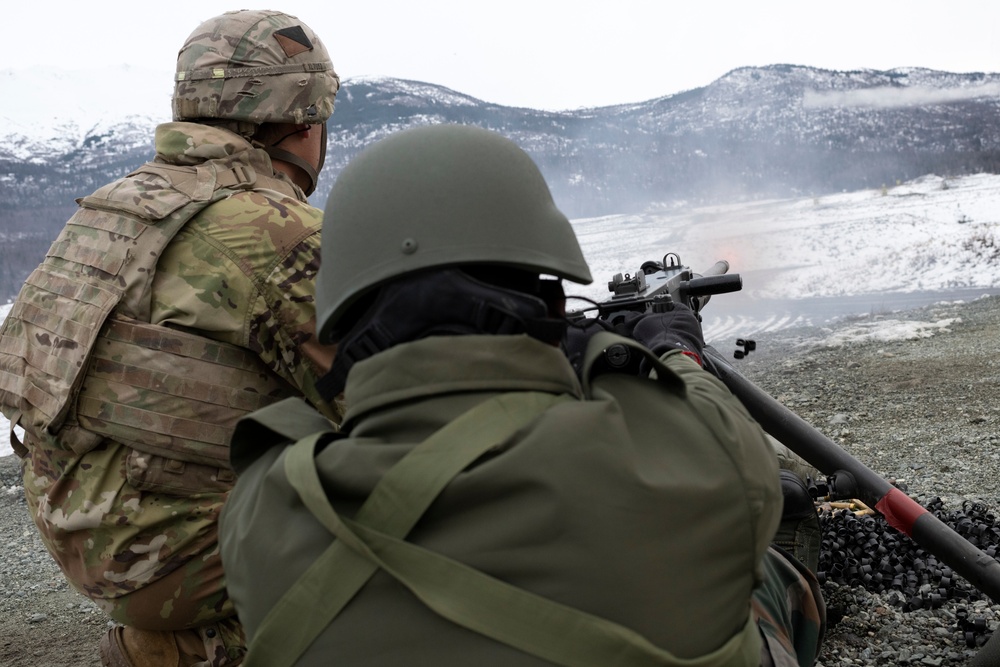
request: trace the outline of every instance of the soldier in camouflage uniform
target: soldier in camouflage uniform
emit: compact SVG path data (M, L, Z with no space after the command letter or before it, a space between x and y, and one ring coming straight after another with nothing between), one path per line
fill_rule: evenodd
M86 198L24 286L0 333L0 405L12 423L26 430L25 441L11 440L24 462L24 489L42 538L70 582L119 623L101 642L104 665L238 665L245 651L243 633L226 590L217 541L217 519L235 478L228 461L228 441L239 416L288 396L303 395L327 418L337 419L336 411L316 393L315 383L330 367L334 349L317 343L313 283L319 265L321 212L306 204L324 160L327 121L340 83L325 47L310 28L294 17L274 11L239 11L217 16L198 27L179 51L172 121L155 129L156 159Z
M250 641L245 665L481 665L581 667L811 665L817 656L824 627L824 609L816 578L793 557L771 546L783 510L778 464L768 438L735 397L697 362L703 345L700 323L687 307L641 316L625 337L607 331L568 337L561 278L587 284L592 278L569 222L555 206L541 173L527 155L511 142L481 128L441 125L407 130L373 145L343 169L324 214L324 261L317 283L319 339L339 344L325 395L344 394L348 408L338 433L300 399L288 399L240 420L229 451L240 476L220 519L220 541L230 592ZM560 343L586 348L578 375Z

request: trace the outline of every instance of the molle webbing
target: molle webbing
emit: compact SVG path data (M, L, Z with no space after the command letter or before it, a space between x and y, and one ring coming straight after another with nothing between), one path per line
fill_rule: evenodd
M121 291L105 286L82 275L72 279L44 264L29 276L18 299L0 330L0 404L8 414L17 411L22 413L20 423L33 437L43 437L48 429L62 424L70 408L69 398L79 388L88 356L104 320L121 296ZM86 438L82 448L97 443ZM77 449L75 442L66 442L71 449Z
M290 388L268 371L255 355L243 349L144 323L149 322L152 278L163 249L189 220L213 203L243 189L267 188L298 199L294 186L272 176L266 155L261 151L248 151L191 167L149 162L127 176L78 201L81 206L54 241L41 265L29 277L0 330L0 408L35 439L58 440L63 447L84 454L107 434L148 452L178 455L177 446L194 453L184 459L227 467L227 455L220 453L237 418L246 412L290 394ZM74 408L80 392L84 397L84 416L92 430L80 428ZM135 372L113 374L113 364L137 366ZM229 396L221 396L219 386L235 387ZM92 362L95 345L101 349Z
M290 196L296 196L290 186L276 178L263 175L270 170L266 156L260 151L250 151L190 167L177 166L161 163L148 163L126 178L106 186L80 201L81 208L66 227L85 227L87 231L77 233L67 240L73 255L65 258L115 276L125 293L118 311L133 319L148 323L150 316L150 289L157 262L165 247L188 221L211 204L240 190L255 188L275 189ZM114 259L110 264L100 256L109 252ZM95 229L109 234L94 234Z
M228 467L228 441L237 420L248 413L295 393L289 385L267 370L256 355L242 348L159 326L110 319L95 344L89 371L77 402L77 418L81 426L148 453L224 468Z

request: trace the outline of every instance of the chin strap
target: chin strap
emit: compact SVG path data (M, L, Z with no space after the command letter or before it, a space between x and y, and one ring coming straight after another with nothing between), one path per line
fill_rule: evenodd
M313 166L297 155L288 151L271 146L267 146L262 149L270 156L272 160L278 160L292 164L301 169L309 179L309 186L302 189L306 196L311 195L315 190L318 177L318 171Z
M310 183L308 187L302 189L307 197L315 191L319 174L323 167L325 162L327 143L327 129L325 123L321 123L320 155L318 165L314 167L295 153L273 146L262 146L263 150L273 159L283 161L294 165L303 170L309 179Z
M356 363L399 344L435 335L526 335L556 345L563 335L568 322L548 317L548 305L539 297L478 281L459 269L447 269L413 276L384 287L364 316L340 340L332 368L316 385L319 393L329 401L343 391L350 368Z

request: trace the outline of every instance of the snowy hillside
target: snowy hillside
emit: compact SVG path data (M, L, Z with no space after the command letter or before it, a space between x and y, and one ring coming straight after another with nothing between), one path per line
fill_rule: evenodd
M824 196L697 208L578 220L575 225L596 282L580 294L597 300L607 299L606 282L616 273L635 272L645 260L659 260L666 252L674 252L697 272L724 258L743 277L744 291L715 297L704 311L706 336L709 340L749 335L793 325L821 325L828 317L895 310L927 304L941 298L971 298L1000 291L1000 175L981 175L950 179L928 176L895 187Z
M77 149L89 138L99 138L112 132L120 138L135 135L136 144L146 146L149 142L149 128L170 118L170 97L172 88L170 72L148 71L122 66L101 70L88 69L85 75L73 70L32 69L29 76L22 70L4 69L0 72L0 157L20 159L32 163L39 163ZM92 84L98 79L104 84L97 88ZM118 151L124 150L126 146L118 145Z
M928 176L895 187L811 198L779 200L669 212L650 212L635 216L613 216L576 221L576 230L588 252L588 260L598 273L612 271L620 260L637 265L655 250L676 251L695 268L705 268L718 259L726 259L746 277L758 271L767 274L746 286L756 297L773 298L829 297L863 293L900 292L1000 286L1000 237L1000 175L979 175L952 179ZM860 286L845 278L851 274L863 278Z
M831 345L846 345L859 338L895 338L933 335L949 322L898 322L890 312L940 301L970 300L987 293L1000 293L1000 175L983 175L949 179L930 176L889 188L810 198L776 200L737 205L667 210L575 220L574 225L596 282L585 289L568 284L568 292L599 300L608 298L607 283L615 273L635 273L643 262L673 252L698 272L725 258L743 278L743 292L715 296L704 312L706 340L719 345L733 337L756 335L796 325L821 326L836 316L881 314L880 320L824 341ZM0 456L10 454L7 421L0 417ZM9 312L10 304L0 307L0 321ZM570 302L570 309L582 307L581 302Z
M916 68L839 72L796 65L772 65L739 68L702 87L633 104L554 112L500 106L430 83L378 77L346 78L328 127L329 153L311 203L322 207L339 171L371 142L403 128L434 123L457 123L489 128L515 141L532 156L547 179L556 202L574 219L630 213L682 201L687 211L712 204L809 197L795 205L815 213L829 204L828 194L891 186L929 173L956 175L1000 172L1000 73L948 73ZM122 67L79 72L0 69L0 301L13 295L74 209L74 201L134 169L150 157L152 125L170 117L171 74ZM811 289L809 273L800 273L794 286ZM772 215L765 204L746 214ZM620 224L646 224L647 219L630 217ZM725 211L702 211L698 215L719 216ZM913 215L920 216L918 195Z

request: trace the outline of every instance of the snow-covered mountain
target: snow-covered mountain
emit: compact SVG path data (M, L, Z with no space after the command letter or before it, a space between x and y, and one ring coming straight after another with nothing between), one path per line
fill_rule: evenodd
M101 158L99 146L103 144L120 154L149 147L151 127L170 118L171 81L169 72L157 72L121 66L113 68L81 71L34 69L27 71L10 69L0 71L0 164L13 166L20 162L39 165L53 164L72 154L95 161Z
M534 157L546 175L559 204L573 216L635 211L652 203L679 201L697 203L817 194L889 185L930 173L958 174L1000 170L1000 74L954 74L914 68L881 71L840 72L788 65L737 69L704 87L635 104L562 112L545 112L496 106L421 83L387 80L348 81L330 124L331 176L359 150L388 131L429 122L472 123L492 128L514 139Z
M572 222L596 282L585 289L569 284L567 292L597 300L608 299L607 282L617 273L635 273L645 260L658 260L671 251L696 270L703 270L723 258L743 277L743 291L715 296L704 310L706 340L723 350L738 337L766 337L767 333L798 325L822 326L834 318L852 315L873 316L861 326L822 341L828 345L850 345L855 337L925 337L943 332L948 321L896 321L891 312L940 301L971 300L985 294L1000 294L1000 175L979 175L953 178L927 176L896 186L828 195L698 207L677 207L634 214L577 219ZM8 437L9 424L0 416L0 456L11 453ZM0 305L1 322L11 305ZM582 308L581 302L569 302L570 309Z
M680 203L690 208L714 203L825 195L836 192L893 186L927 174L946 176L1000 172L1000 74L955 74L915 68L839 72L792 65L736 69L706 86L640 103L561 112L548 112L495 105L434 84L385 78L346 79L329 127L328 161L312 203L322 206L337 174L356 152L390 132L418 124L453 122L485 126L510 137L531 154L547 177L559 206L574 218L637 212ZM101 73L102 86L94 88L94 76L3 70L0 78L0 301L13 294L74 208L73 201L151 157L151 128L169 115L170 74L118 69Z

